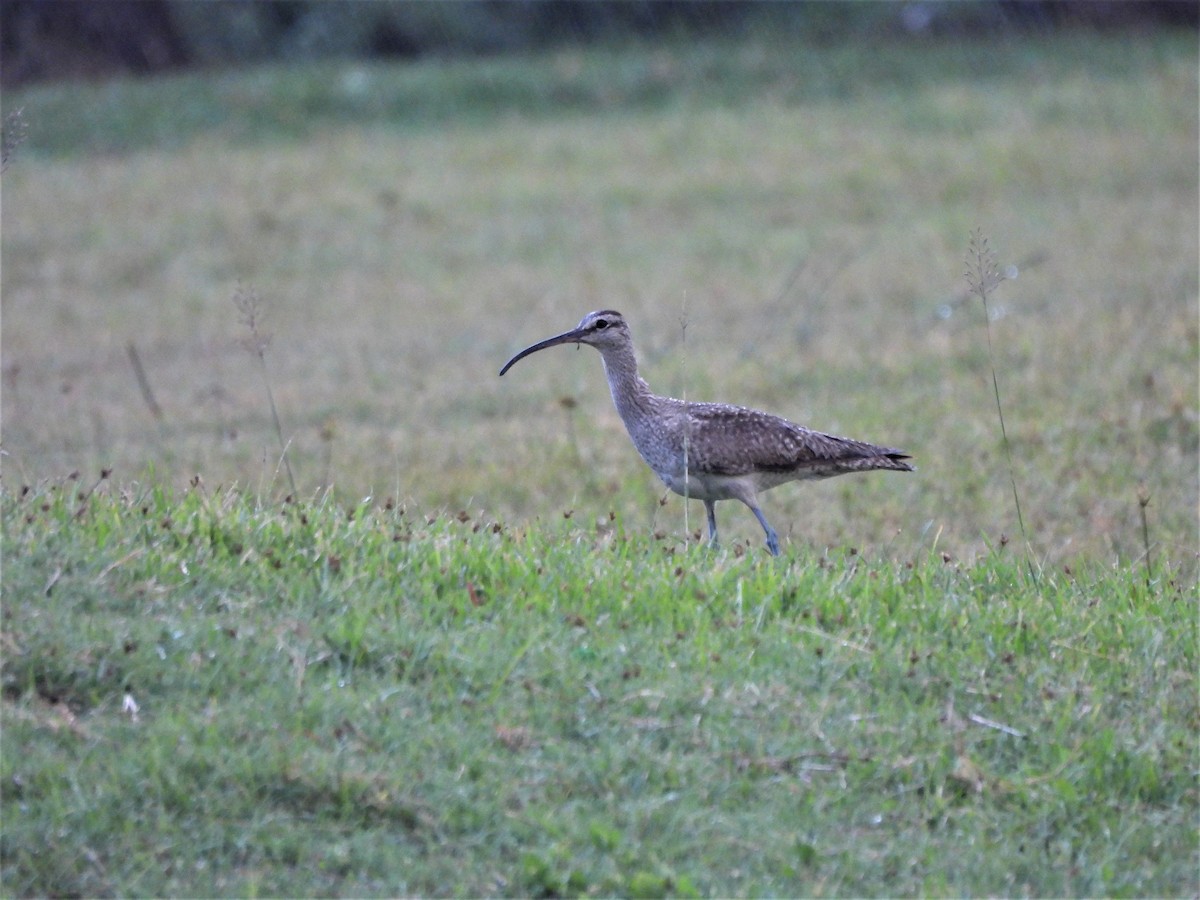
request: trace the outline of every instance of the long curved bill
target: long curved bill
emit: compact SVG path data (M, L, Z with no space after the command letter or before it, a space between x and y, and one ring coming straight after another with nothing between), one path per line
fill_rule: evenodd
M584 332L578 329L572 330L536 343L519 352L506 362L500 371L498 376L503 376L516 362L538 351L564 343L580 343Z

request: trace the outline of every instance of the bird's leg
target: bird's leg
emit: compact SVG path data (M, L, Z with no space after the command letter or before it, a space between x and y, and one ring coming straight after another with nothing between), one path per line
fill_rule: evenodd
M704 504L706 510L710 542L713 547L718 546L717 529L715 514L715 501L705 499Z
M769 524L761 510L757 505L747 504L755 515L766 534L768 551L775 556L780 555L777 533Z

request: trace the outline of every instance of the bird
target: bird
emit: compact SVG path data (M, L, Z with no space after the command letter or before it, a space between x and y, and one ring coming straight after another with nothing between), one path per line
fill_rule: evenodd
M819 432L759 410L729 404L687 401L655 394L640 375L630 329L622 313L609 309L587 313L575 328L533 344L515 354L500 368L501 377L521 359L548 348L570 343L590 345L600 353L615 407L641 457L672 492L704 503L711 546L719 545L714 504L724 499L738 499L750 509L765 532L767 550L776 557L780 552L778 535L766 518L758 502L759 493L789 482L822 479L849 473L875 470L914 471L911 455L901 450Z

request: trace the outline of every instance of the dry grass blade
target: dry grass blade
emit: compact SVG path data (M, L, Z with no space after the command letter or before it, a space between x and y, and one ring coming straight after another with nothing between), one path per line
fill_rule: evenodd
M1007 432L999 388L990 326L992 318L988 303L989 294L1007 278L998 269L995 254L988 245L988 241L982 230L977 228L970 235L964 275L972 292L980 297L984 312L989 364L994 395L1017 519L1027 554L1027 565L1031 577L1037 579L1032 560L1032 553L1021 507L1010 443Z
M134 372L137 383L143 399L153 418L161 421L163 417L163 411L155 396L134 342L129 340L126 347L127 354Z
M239 285L235 291L232 299L235 306L241 314L240 322L246 327L249 333L242 343L257 359L268 401L274 430L280 447L281 458L288 480L292 496L297 496L297 488L288 456L289 443L285 440L273 393L265 360L265 354L271 340L271 334L262 331L260 327L263 315L263 303L256 290Z

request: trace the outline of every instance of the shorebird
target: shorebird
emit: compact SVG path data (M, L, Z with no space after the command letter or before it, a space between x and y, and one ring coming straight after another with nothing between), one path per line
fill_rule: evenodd
M540 350L562 344L586 344L600 351L614 404L639 454L670 490L682 496L700 500L705 504L710 541L717 545L716 501L735 498L749 507L764 530L769 552L779 555L778 536L762 512L756 496L761 492L791 481L821 479L853 472L876 470L913 471L909 454L899 450L818 432L765 412L734 405L687 401L656 395L639 375L630 330L622 314L611 309L588 313L574 329L538 342L515 354L498 373L502 377L516 362Z

